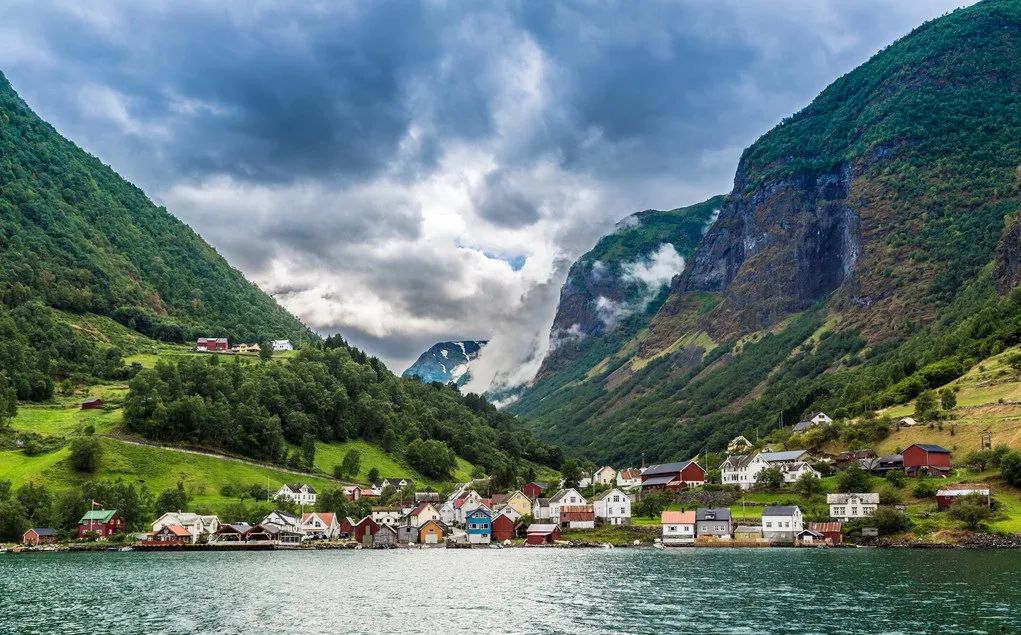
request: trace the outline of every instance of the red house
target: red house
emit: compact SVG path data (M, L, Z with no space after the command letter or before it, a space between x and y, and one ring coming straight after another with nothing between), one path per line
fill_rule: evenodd
M518 526L510 517L504 514L499 514L493 518L491 525L491 542L502 542L505 540L511 540L516 537Z
M991 505L991 492L989 488L970 488L964 486L951 489L942 489L938 491L936 496L938 510L943 511L950 507L957 499L967 496L972 496L981 499L985 507L989 508Z
M226 338L197 338L196 351L203 352L226 352L229 350L228 339Z
M699 486L705 484L706 472L694 460L683 462L652 465L642 472L641 479L642 491L671 490L675 491L690 487Z
M843 536L842 527L842 522L831 521L829 522L817 522L809 523L809 529L822 535L830 544L837 545L841 544Z
M364 543L367 535L370 543L379 529L379 524L374 521L369 515L357 522L353 529L353 536L357 542Z
M97 409L101 409L104 404L103 400L98 398L91 398L86 400L81 403L81 410Z
M924 469L929 475L945 475L950 472L951 462L951 451L936 444L914 444L902 451L904 471L908 475L916 475Z
M522 488L522 493L530 499L534 500L542 496L543 492L548 488L548 484L539 482L533 482L535 481L529 483Z
M52 528L40 528L31 528L24 533L22 543L31 546L37 546L43 544L53 543L57 541L57 537L56 530Z
M538 545L551 544L561 539L561 532L559 526L555 524L532 524L527 528L526 545Z
M92 509L81 518L78 525L77 536L81 538L89 534L95 533L101 538L106 538L116 533L123 533L125 526L123 520L115 510Z
M189 531L179 524L172 524L163 526L160 530L149 535L148 541L150 544L163 545L170 545L187 544L191 542L192 537Z
M362 489L358 486L345 486L343 490L344 495L347 501L351 502L355 502L361 498L362 494Z

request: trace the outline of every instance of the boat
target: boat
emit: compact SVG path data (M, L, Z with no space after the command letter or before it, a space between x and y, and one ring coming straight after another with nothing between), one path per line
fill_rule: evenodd
M133 551L133 547L129 546L123 546L119 547L108 547L106 551L113 552L120 552Z
M7 553L8 551L8 549L4 546L0 546L0 553Z
M604 549L614 549L614 545L613 545L610 543L604 543L600 546Z

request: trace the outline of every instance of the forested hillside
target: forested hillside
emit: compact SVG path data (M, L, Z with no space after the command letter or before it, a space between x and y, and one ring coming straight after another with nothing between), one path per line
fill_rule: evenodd
M662 306L642 330L593 372L550 390L542 377L515 407L538 433L598 460L629 461L688 457L701 450L720 450L734 434L753 435L796 420L809 410L822 409L835 416L852 417L910 399L961 374L983 358L1019 341L1021 330L1016 284L1019 261L1017 215L1021 152L1021 4L1004 0L990 0L925 24L828 87L808 107L784 121L744 152L720 216L702 239Z
M0 73L0 341L0 365L21 399L46 399L51 392L50 377L82 373L108 377L121 364L108 344L91 337L66 316L93 314L107 316L147 336L164 341L185 342L198 335L223 336L246 341L286 338L301 342L316 338L308 329L233 268L200 237L164 209L153 204L144 193L58 133L30 110Z

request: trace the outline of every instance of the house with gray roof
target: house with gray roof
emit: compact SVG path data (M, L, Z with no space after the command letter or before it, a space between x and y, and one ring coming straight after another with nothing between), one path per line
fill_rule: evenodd
M777 468L782 472L785 482L790 483L797 481L807 471L819 475L810 465L814 460L806 450L792 450L775 452L766 450L753 455L734 455L727 458L721 465L721 480L724 485L735 484L742 489L749 489L755 485L758 474L766 469Z
M722 539L730 539L732 534L732 524L730 508L698 508L696 511L696 536L710 536Z
M763 537L771 542L784 543L793 543L796 537L804 528L802 513L798 506L766 506L762 513L762 521Z

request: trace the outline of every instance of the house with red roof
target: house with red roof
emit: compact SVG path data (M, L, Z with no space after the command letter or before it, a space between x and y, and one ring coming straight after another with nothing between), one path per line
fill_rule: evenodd
M696 461L690 460L685 462L651 465L641 473L641 487L643 492L666 490L676 491L687 488L704 485L706 477L706 472Z
M168 524L156 531L148 534L146 544L161 546L168 546L188 544L192 543L192 534L188 529L179 524Z
M815 522L809 523L809 529L821 535L828 544L837 545L841 544L843 536L842 523L838 521L830 521L828 522Z
M314 539L332 539L338 537L340 533L340 527L335 513L319 512L311 512L302 514L300 525L301 529L305 534L307 538Z
M422 502L417 505L407 514L408 524L416 528L421 527L427 520L440 520L440 514L438 509L430 502Z
M695 543L696 511L664 511L661 516L662 536L662 541L665 546L689 545Z

